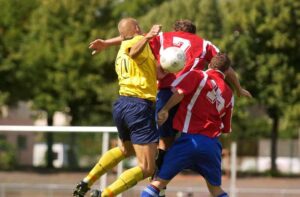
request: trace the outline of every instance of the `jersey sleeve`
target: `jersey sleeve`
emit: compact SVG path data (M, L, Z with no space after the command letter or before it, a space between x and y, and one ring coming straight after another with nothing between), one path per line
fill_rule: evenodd
M198 86L200 81L203 77L203 75L202 73L200 74L194 71L190 71L186 73L177 78L172 84L172 88L174 88L177 90L181 90L184 95L187 95L193 93Z
M205 57L204 59L208 62L210 62L213 57L218 53L221 51L214 45L210 42L209 41L205 41L206 45L205 48L206 54L205 52Z
M225 109L225 114L222 118L223 127L222 132L225 133L230 133L231 131L231 123L232 115L234 104L234 98L232 95L231 101L227 105Z

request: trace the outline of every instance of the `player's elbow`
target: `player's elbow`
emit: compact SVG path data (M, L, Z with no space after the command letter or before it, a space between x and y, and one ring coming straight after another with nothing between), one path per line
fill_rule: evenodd
M130 50L128 54L130 58L134 59L135 58L137 57L139 53L133 50Z
M231 133L232 132L231 128L227 128L226 130L226 128L222 130L222 133Z

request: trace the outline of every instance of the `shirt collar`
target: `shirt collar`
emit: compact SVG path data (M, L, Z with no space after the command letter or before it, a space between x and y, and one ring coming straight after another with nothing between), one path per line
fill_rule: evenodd
M217 74L223 78L224 79L225 79L225 75L222 71L214 69L207 69L206 73L207 72L212 72Z

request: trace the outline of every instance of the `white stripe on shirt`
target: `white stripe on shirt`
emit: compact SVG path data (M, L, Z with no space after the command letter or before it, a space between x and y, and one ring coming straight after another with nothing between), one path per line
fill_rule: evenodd
M195 58L193 65L190 70L193 70L197 65L200 59L199 58Z
M208 45L212 46L216 51L218 54L219 50L219 49L209 41L205 40L203 40L203 50L202 48L203 51L200 58L203 59L204 59L207 52L207 49L206 49Z
M208 41L204 40L203 39L203 44L202 53L200 57L201 58L203 59L205 57L206 53L206 48L208 44Z
M181 132L187 133L188 131L189 126L192 114L192 110L194 105L195 105L195 103L201 92L207 81L208 75L204 72L203 71L204 77L199 84L199 85L190 102L188 106L187 107L187 113L184 123L183 131Z
M159 52L160 56L161 56L164 49L163 42L164 44L163 32L161 32L159 33L160 43L160 51Z
M173 87L177 86L186 76L186 74L187 76L190 71L187 72L181 75L174 80L171 85Z

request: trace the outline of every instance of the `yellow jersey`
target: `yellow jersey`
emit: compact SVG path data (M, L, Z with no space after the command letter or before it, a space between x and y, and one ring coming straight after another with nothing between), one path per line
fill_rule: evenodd
M156 62L151 50L149 44L147 43L143 50L137 57L133 58L129 57L129 51L131 47L141 39L144 37L139 35L129 40L124 40L121 44L116 60L115 65L116 72L118 76L119 84L120 88L118 93L123 96L130 96L155 101L157 91L156 72Z

